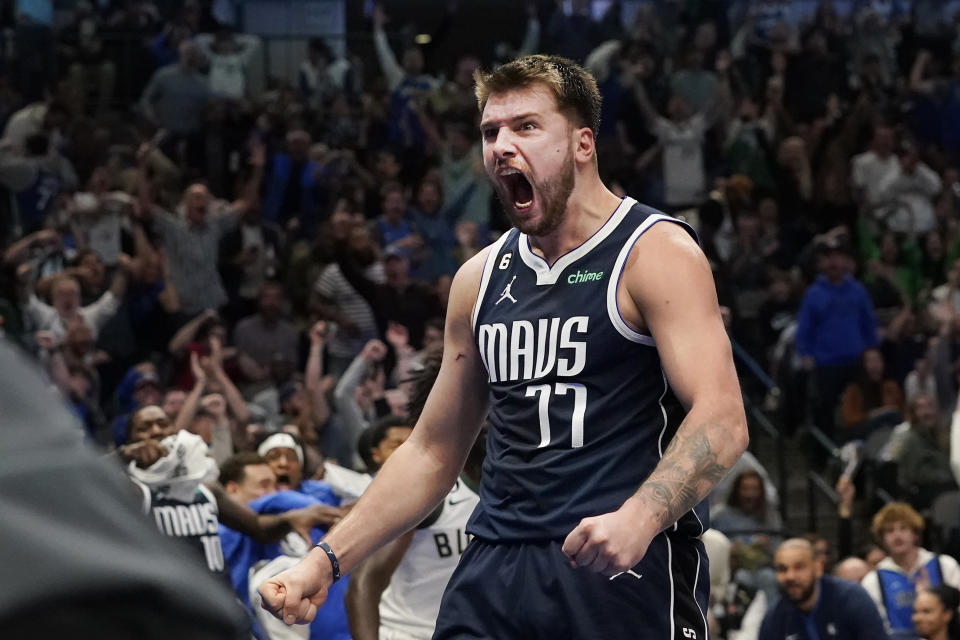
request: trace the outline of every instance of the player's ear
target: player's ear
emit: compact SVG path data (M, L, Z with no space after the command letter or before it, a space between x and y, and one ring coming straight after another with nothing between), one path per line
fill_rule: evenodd
M585 163L595 161L596 157L595 139L592 130L588 127L574 128L575 144L575 158L578 162Z

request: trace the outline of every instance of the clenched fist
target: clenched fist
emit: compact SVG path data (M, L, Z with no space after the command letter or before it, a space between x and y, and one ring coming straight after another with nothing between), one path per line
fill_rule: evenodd
M319 608L327 597L328 588L333 582L330 562L324 551L315 547L298 564L266 581L257 588L262 600L262 607L287 624L304 624L312 622Z

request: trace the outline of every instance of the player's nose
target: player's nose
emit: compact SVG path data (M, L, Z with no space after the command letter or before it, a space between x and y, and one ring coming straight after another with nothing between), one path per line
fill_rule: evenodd
M512 133L507 127L501 127L498 131L496 136L491 145L494 156L498 159L503 159L513 157L517 152Z

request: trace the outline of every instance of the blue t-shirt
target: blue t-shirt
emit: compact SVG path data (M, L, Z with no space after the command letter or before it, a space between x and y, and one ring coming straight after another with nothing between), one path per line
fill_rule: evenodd
M241 601L249 608L249 568L259 561L273 559L283 554L279 542L262 544L220 524L219 531L221 545L228 568L232 585ZM259 514L276 514L314 505L339 506L340 500L326 483L308 480L301 483L300 491L281 491L263 496L249 503L249 507ZM330 587L325 604L319 608L315 619L311 624L311 638L337 640L351 640L343 600L350 577L345 577ZM311 542L315 544L327 533L325 529L314 527L311 531Z

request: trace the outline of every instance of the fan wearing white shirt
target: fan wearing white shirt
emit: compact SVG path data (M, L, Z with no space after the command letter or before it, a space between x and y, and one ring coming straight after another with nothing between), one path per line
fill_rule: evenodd
M899 168L900 160L894 153L896 142L895 131L889 125L878 125L874 130L870 149L853 157L851 161L852 182L857 200L867 207L873 207L878 205L882 199L880 188L881 180L890 173Z
M247 95L247 72L253 56L260 50L260 40L257 36L246 34L235 34L226 28L215 34L197 34L195 41L209 60L210 66L208 77L211 92L216 95L239 100Z

